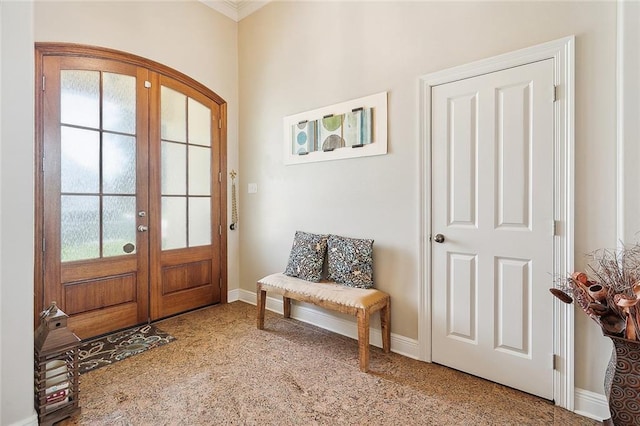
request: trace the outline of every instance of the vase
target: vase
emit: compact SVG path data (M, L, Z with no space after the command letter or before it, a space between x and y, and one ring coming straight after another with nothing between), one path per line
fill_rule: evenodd
M605 421L604 424L612 424L618 426L630 426L635 425L640 426L640 341L633 340L607 335L612 341L614 346L611 357L605 376L605 395L607 396L611 418Z

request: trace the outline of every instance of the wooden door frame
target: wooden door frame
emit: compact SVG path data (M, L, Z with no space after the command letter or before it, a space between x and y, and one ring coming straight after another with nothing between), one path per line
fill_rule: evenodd
M34 329L39 323L39 314L49 301L44 301L44 247L43 243L44 229L44 198L45 194L43 165L44 141L44 101L43 80L44 60L45 56L70 56L111 60L145 68L158 74L164 75L191 87L200 92L220 106L220 195L221 199L220 218L221 233L220 238L220 256L221 290L220 303L227 303L228 272L227 259L227 187L222 177L226 176L227 164L227 102L210 89L188 76L174 69L154 61L135 55L113 49L71 43L37 42L35 48L35 186L34 193L35 201L34 248Z
M419 196L420 202L420 252L419 273L420 285L418 327L419 360L431 362L432 333L431 294L432 289L431 214L432 199L431 136L431 88L435 86L547 59L554 59L554 83L557 87L557 100L554 104L554 216L556 224L553 253L553 276L563 276L573 270L574 242L574 58L575 36L564 38L460 66L421 76L419 80L420 166ZM553 305L553 348L555 365L553 381L553 394L556 405L574 411L574 306L562 303L551 296L549 300Z

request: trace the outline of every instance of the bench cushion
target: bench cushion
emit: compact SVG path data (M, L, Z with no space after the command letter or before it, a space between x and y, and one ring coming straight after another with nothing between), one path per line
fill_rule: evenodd
M382 300L389 297L389 295L377 289L365 289L349 287L331 282L324 281L316 283L309 282L298 278L288 276L281 273L275 273L259 280L258 283L276 289L293 292L305 296L327 301L346 306L362 309L366 309L378 303Z

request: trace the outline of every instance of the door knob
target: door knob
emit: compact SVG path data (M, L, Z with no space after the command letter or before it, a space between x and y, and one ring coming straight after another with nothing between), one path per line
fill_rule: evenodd
M436 234L434 237L434 241L437 243L442 243L446 240L445 239L444 235L440 234Z
M148 227L144 225L139 225L137 228L138 231L140 232L144 232L148 231Z

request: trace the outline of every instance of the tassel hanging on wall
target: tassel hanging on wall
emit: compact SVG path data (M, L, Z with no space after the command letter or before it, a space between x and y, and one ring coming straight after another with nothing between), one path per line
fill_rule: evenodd
M232 179L231 190L231 202L232 206L231 219L230 229L235 230L237 226L238 219L237 204L236 193L235 178L237 174L235 170L233 170L229 173Z

